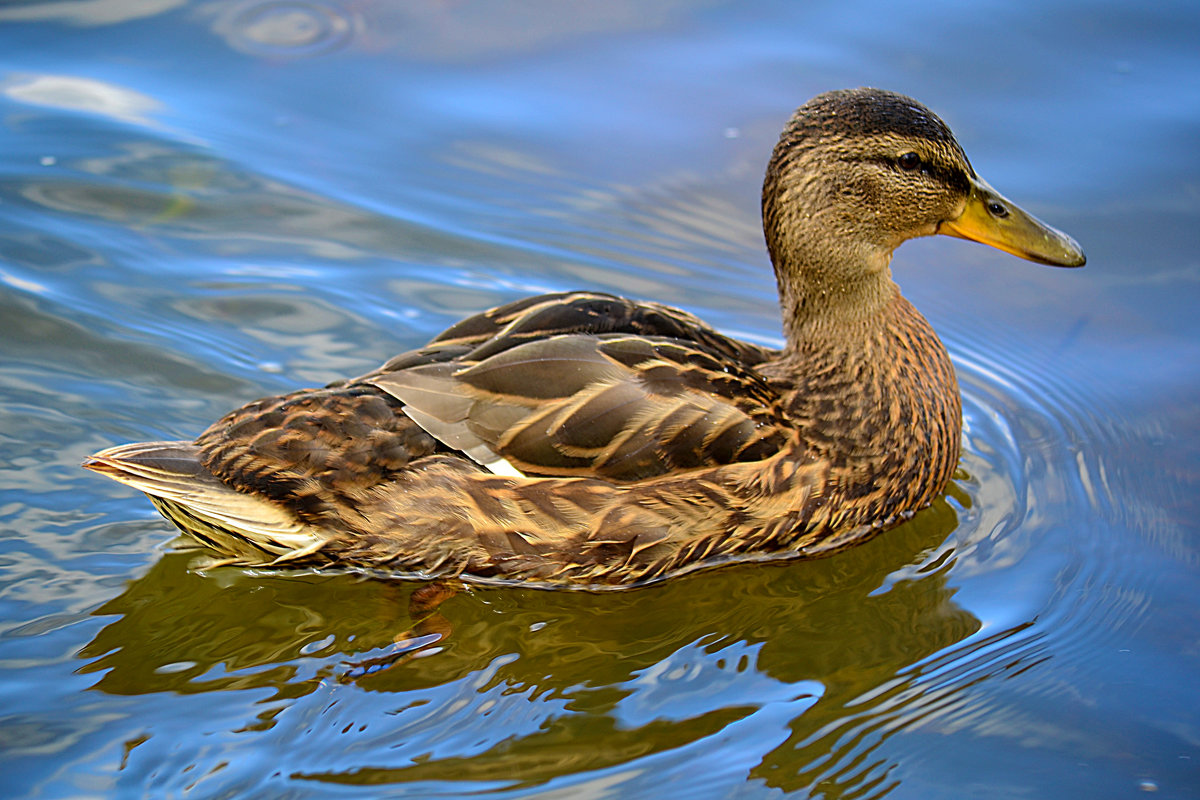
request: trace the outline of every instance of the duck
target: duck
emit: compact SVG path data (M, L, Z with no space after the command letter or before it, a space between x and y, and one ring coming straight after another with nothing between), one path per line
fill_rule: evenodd
M973 240L1036 263L1069 268L1085 265L1079 244L1012 203L978 176L948 126L927 107L903 95L871 87L820 93L793 113L772 152L762 188L762 216L766 245L777 281L785 345L780 350L726 336L682 309L591 291L560 292L522 299L467 317L419 348L402 354L361 377L254 401L225 415L194 440L123 444L94 454L82 466L144 492L161 513L219 563L259 568L345 569L412 577L587 589L637 586L729 562L828 556L861 543L911 517L945 491L957 468L962 428L961 398L950 356L928 321L902 295L889 267L895 249L910 238L939 234Z

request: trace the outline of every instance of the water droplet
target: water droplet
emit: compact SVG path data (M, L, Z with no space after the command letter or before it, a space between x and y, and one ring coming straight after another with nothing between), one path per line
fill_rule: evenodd
M1148 779L1142 779L1138 784L1139 789L1144 792L1154 792L1158 791L1158 786L1155 781Z

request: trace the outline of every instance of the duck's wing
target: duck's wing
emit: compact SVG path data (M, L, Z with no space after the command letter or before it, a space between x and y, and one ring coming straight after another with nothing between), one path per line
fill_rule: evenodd
M400 399L408 416L445 445L467 455L497 473L593 477L616 481L642 480L676 471L765 459L785 445L791 429L779 405L779 395L750 368L695 341L654 336L590 333L553 335L496 348L494 336L458 360L416 364L375 374L367 382Z
M401 355L365 378L253 401L218 420L188 448L197 468L235 492L279 505L300 522L313 525L355 514L374 488L391 481L414 462L453 447L485 463L501 464L511 453L513 462L536 474L594 474L623 480L757 453L775 439L759 423L769 402L748 402L761 383L748 372L738 378L720 378L716 373L763 361L771 351L725 337L682 311L605 295L581 292L529 298L468 318L423 347ZM594 335L615 333L670 337L661 344L663 369L674 372L675 389L655 388L648 356L621 356L616 341L600 346ZM427 395L441 392L454 399L455 383L479 384L471 413L439 425L435 418L451 418L460 408L453 403L413 400L405 414L402 385L415 380ZM540 397L530 383L572 360L575 382L548 384L554 391ZM490 403L489 381L506 381L536 392L531 398L504 398ZM557 416L553 444L539 440L536 410L548 415L553 405ZM145 453L136 454L142 463L119 478L114 465L121 454L113 453L109 473L120 479L149 481ZM169 488L150 482L138 487L186 506L188 497L171 498ZM688 359L708 359L711 378L704 380ZM554 337L579 332L586 334L572 346ZM588 387L587 374L608 382ZM722 390L742 396L722 399ZM531 360L542 367L520 367Z
M567 334L629 334L646 337L659 337L689 343L706 352L745 366L756 366L778 355L777 351L723 335L691 314L662 304L636 301L604 293L578 291L528 297L471 316L450 327L424 347L398 355L378 369L357 380L367 382L378 376L424 364L467 358L478 361L525 343Z

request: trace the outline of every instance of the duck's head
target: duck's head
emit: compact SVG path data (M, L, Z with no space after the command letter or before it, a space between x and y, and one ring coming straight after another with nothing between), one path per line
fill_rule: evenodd
M855 295L877 293L881 284L892 285L886 271L893 251L906 239L940 233L978 241L1032 261L1055 266L1083 266L1086 257L1072 238L1036 219L991 188L975 172L947 125L923 105L905 96L877 89L864 88L823 93L795 111L772 155L763 188L764 228L785 304L785 315L814 313L813 305L868 300Z

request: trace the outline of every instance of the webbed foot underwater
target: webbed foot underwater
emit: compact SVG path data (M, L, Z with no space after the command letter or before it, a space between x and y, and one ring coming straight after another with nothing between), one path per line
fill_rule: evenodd
M598 293L574 292L528 298L473 316L363 377L254 402L223 417L193 442L149 442L112 447L89 458L84 466L145 492L169 520L231 562L247 565L340 565L410 573L574 586L632 585L727 561L776 555L815 556L843 550L906 518L943 492L957 465L962 424L960 394L948 354L926 319L902 296L888 268L893 251L907 239L939 233L972 239L1044 265L1081 266L1086 259L1074 240L1023 212L977 176L947 125L913 99L872 88L823 93L795 111L768 164L761 202L766 243L777 276L786 346L778 351L726 337L682 310Z

